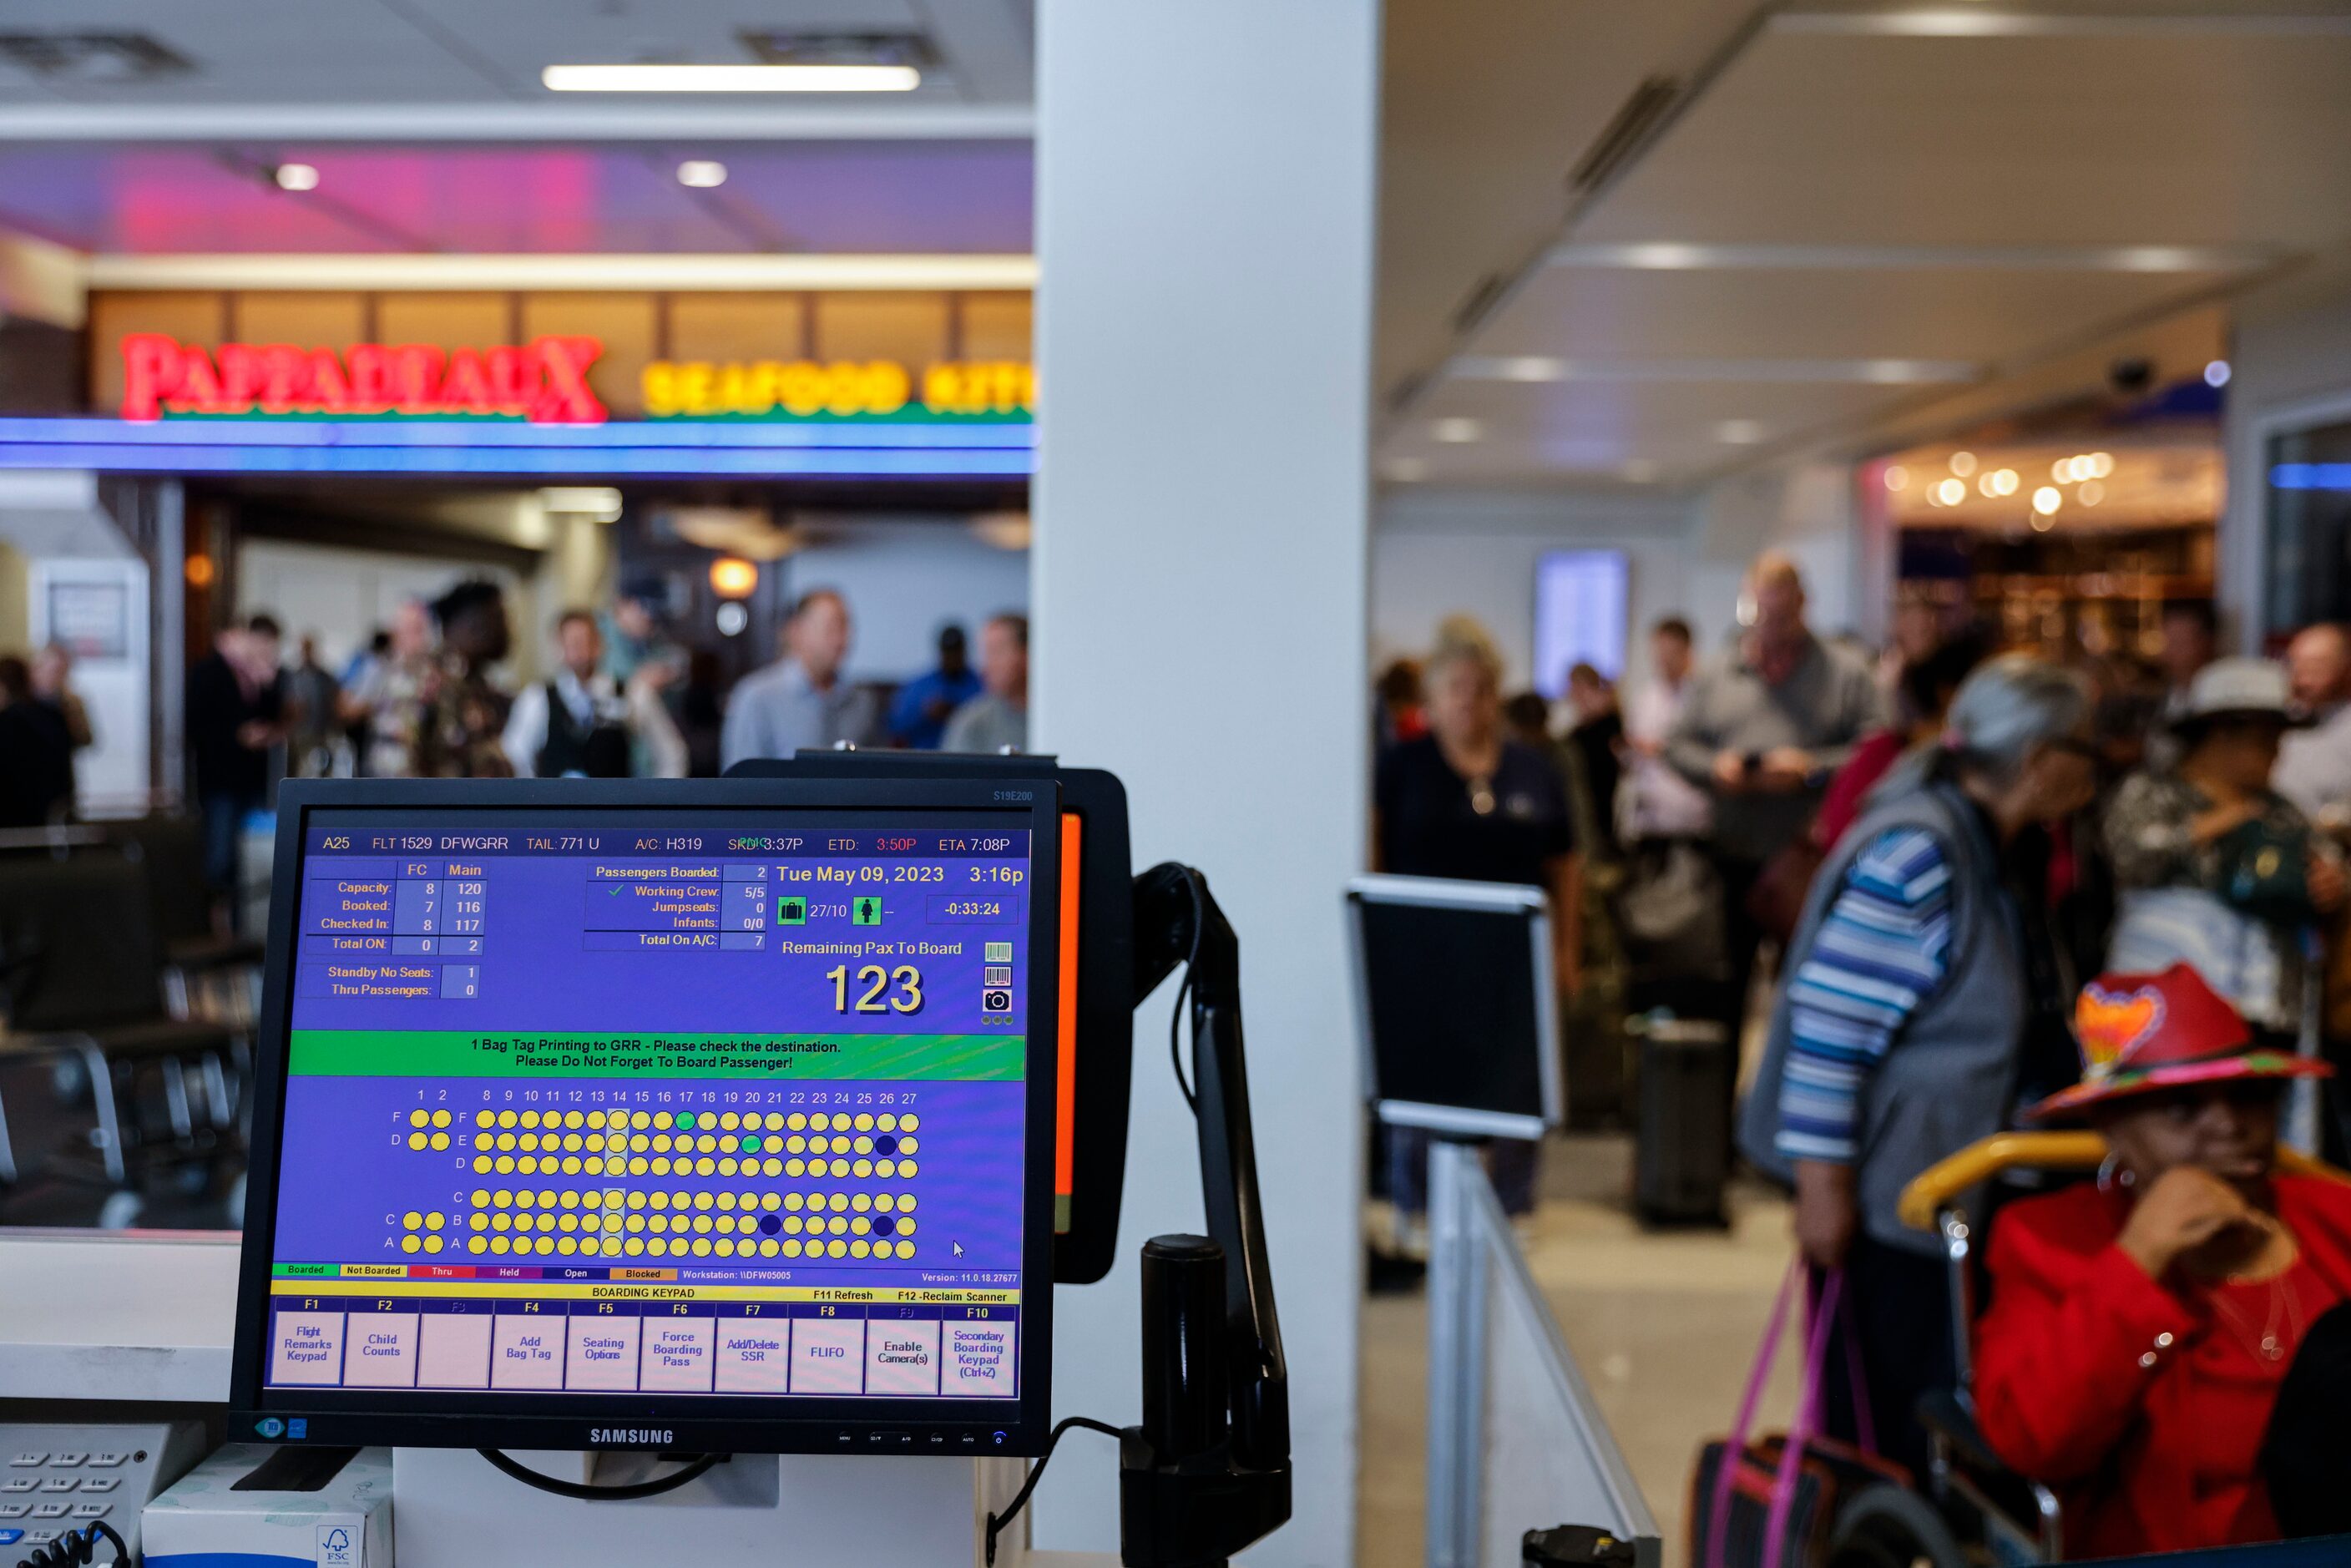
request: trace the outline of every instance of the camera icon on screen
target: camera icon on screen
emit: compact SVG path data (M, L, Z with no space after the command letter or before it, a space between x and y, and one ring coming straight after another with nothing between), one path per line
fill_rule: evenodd
M1012 993L1007 988L990 988L984 991L982 1000L982 1012L991 1014L1008 1014L1012 1009Z

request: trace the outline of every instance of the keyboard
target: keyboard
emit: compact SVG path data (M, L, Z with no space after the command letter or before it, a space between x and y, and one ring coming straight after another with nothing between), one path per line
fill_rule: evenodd
M206 1448L202 1428L193 1423L114 1425L0 1425L0 1560L8 1562L99 1521L111 1527L136 1553L141 1513L146 1502L193 1466ZM101 1541L97 1563L106 1563L110 1548Z

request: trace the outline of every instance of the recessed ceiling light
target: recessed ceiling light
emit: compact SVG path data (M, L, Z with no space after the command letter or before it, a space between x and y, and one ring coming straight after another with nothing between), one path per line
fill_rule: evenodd
M2217 389L2227 385L2232 374L2231 366L2226 360L2216 360L2208 363L2203 371L2203 379L2209 386Z
M2092 478L2103 478L2111 476L2116 462L2109 453L2096 452L2089 455L2084 462L2083 476Z
M542 71L542 86L552 91L688 93L692 92L762 93L774 92L888 92L911 90L920 84L920 72L914 67L891 65L717 65L632 64L624 65L550 65Z
M1885 486L1890 491L1901 491L1907 486L1909 477L1907 469L1898 464L1886 468L1883 477Z
M2021 478L2013 468L2001 468L1988 476L1994 494L2004 497L2015 493L2021 484Z
M1480 441L1485 434L1482 423L1473 418L1455 416L1436 420L1431 428L1432 436L1438 442L1451 444L1469 444Z
M1734 419L1722 422L1715 428L1718 441L1729 444L1753 444L1761 442L1764 436L1764 430L1761 423L1750 419Z
M289 192L307 192L316 189L319 183L320 176L316 167L306 163L291 162L277 165L272 172L273 180L280 189Z
M1964 478L1973 474L1978 466L1978 459L1971 452L1959 451L1953 454L1949 460L1949 469L1953 474Z
M1966 487L1964 482L1957 478L1945 478L1935 486L1933 496L1938 503L1945 506L1957 505L1965 498Z
M2096 506L2104 499L2103 486L2095 480L2083 483L2076 493L2076 498L2083 506Z
M711 189L723 185L729 172L723 162L706 160L690 160L679 163L675 176L681 184L690 188Z
M2032 505L2034 512L2043 517L2052 516L2059 509L2063 498L2060 491L2053 486L2042 486L2035 491L2032 498Z

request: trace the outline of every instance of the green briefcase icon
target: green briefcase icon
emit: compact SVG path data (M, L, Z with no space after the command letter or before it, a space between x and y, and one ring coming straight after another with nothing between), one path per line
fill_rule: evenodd
M798 925L806 924L808 908L806 898L799 896L787 896L778 899L777 906L777 921L779 925Z
M882 923L883 906L882 900L876 895L864 895L854 900L852 907L853 925L863 926L875 926Z

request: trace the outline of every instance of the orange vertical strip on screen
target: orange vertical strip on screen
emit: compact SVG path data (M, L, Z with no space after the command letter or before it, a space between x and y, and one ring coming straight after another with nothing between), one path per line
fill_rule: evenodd
M1077 813L1063 813L1061 821L1056 1146L1056 1230L1068 1230L1074 1193L1074 1155L1076 1100L1078 956L1081 877L1082 820Z

